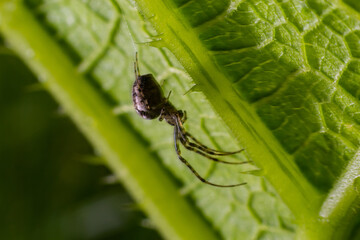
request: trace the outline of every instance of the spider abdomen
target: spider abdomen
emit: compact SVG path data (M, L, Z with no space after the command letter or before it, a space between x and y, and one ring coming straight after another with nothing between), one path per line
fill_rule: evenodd
M132 91L133 103L136 111L139 115L145 119L153 119L159 117L165 101L165 98L162 90L160 86L155 79L152 74L142 75L137 77L135 82L134 82Z

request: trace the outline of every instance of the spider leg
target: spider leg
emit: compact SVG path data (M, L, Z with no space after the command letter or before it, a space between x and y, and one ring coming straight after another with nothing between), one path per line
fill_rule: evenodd
M243 149L239 151L231 152L225 152L219 151L212 149L211 149L206 146L201 144L201 145L188 141L188 143L187 144L204 152L209 155L220 156L224 156L233 155L235 154L243 151Z
M189 133L185 130L179 119L178 115L175 119L176 124L175 128L177 128L178 133L180 136L179 138L184 147L191 151L193 151L211 160L227 164L245 164L250 163L246 161L244 162L231 162L220 160L211 156L211 155L216 156L216 155L221 156L236 154L237 153L243 151L243 149L239 151L231 152L224 152L211 149L201 143ZM188 136L189 137L195 141L197 143L193 143L188 140Z
M201 149L198 149L196 144L195 147L191 145L194 143L184 141L181 137L180 139L181 144L182 143L185 148L196 153L205 157L213 161L222 163L227 164L232 164L236 165L241 164L246 164L250 162L231 162L218 159L211 156L209 156L209 154L205 152L202 152Z
M203 144L194 137L189 133L187 132L183 126L183 122L186 120L187 116L186 117L186 112L184 112L184 116L181 120L179 116L175 116L176 127L177 127L181 137L182 138L184 142L188 142L188 144L192 147L199 149L204 152L210 155L214 155L223 156L236 154L241 152L245 149L243 149L236 151L230 152L220 151L213 149L210 148ZM188 139L188 137L192 139L195 143L191 143Z
M245 149L243 149L236 151L231 152L221 151L213 149L210 148L203 144L194 137L189 133L186 130L184 135L192 139L195 143L195 144L190 142L189 145L193 146L191 147L196 147L201 150L211 155L216 155L223 156L236 154L241 152Z
M188 141L186 137L186 132L184 128L181 120L179 115L177 115L174 117L175 123L175 127L177 130L179 136L180 134L180 136L184 141Z
M185 122L187 119L187 113L184 109L183 114L183 118L181 119L182 123L186 123Z
M137 79L140 75L139 67L138 62L138 52L136 52L135 57L134 67L135 79Z
M246 183L235 184L229 185L221 185L212 183L206 180L198 174L198 172L188 163L186 159L181 156L181 152L178 145L179 137L178 129L175 125L174 130L174 135L175 149L178 157L180 161L182 161L191 171L200 181L209 185L215 186L218 187L234 187L246 184Z
M163 121L164 117L164 108L162 108L160 114L158 121L159 119L159 121Z
M171 89L168 94L168 96L167 96L165 101L168 102L171 94L172 93Z

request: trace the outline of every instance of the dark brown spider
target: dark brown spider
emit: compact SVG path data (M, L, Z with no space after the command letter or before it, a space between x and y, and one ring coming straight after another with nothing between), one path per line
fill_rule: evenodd
M142 117L146 119L153 119L159 117L159 121L165 120L170 125L174 126L174 135L175 149L178 157L192 172L198 179L207 184L218 187L233 187L243 185L246 183L227 185L221 185L212 183L206 180L198 174L198 172L181 156L181 152L179 146L179 141L187 149L197 153L213 161L228 164L243 164L248 162L229 162L218 159L212 156L222 156L235 154L244 150L242 150L231 152L225 152L212 149L204 145L184 129L183 124L187 120L186 111L177 110L169 101L170 93L166 98L160 86L155 79L152 74L140 75L138 63L137 53L136 53L134 65L135 77L135 81L133 85L132 94L134 106L137 113Z

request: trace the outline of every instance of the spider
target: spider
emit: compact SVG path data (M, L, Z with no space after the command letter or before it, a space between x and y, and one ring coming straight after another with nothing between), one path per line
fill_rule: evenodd
M191 171L201 182L218 187L233 187L247 184L244 183L225 185L216 184L208 181L199 175L199 173L190 165L186 159L182 157L180 148L179 147L179 142L187 149L216 162L228 164L243 164L248 162L230 162L221 160L214 157L215 156L221 156L232 155L243 151L244 149L232 152L228 152L220 151L207 147L186 131L183 125L187 118L186 111L177 110L169 100L171 90L166 98L160 86L152 74L140 75L137 53L136 52L134 65L135 79L132 90L132 96L135 109L140 116L145 119L152 119L159 118L159 121L165 120L169 124L174 127L174 143L176 152L178 157Z

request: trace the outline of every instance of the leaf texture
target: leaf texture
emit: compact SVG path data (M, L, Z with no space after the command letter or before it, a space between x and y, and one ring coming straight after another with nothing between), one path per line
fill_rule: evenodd
M79 71L105 100L115 114L126 121L136 138L148 145L148 152L155 155L184 185L181 191L189 195L203 215L223 239L293 239L295 231L298 238L317 239L335 236L336 229L340 229L338 236L348 236L357 216L348 210L355 208L358 200L352 186L359 173L350 173L349 166L356 170L360 134L359 101L359 44L360 6L356 1L294 0L248 0L244 1L190 0L136 1L137 9L128 0L108 1L86 0L82 1L26 0L27 7L63 50ZM239 149L238 141L246 148L246 153L228 159L235 161L253 160L261 170L264 178L240 173L254 168L251 164L238 167L215 164L183 150L183 154L202 175L216 183L248 182L244 187L229 189L212 188L199 182L177 158L173 146L172 128L162 122L142 120L132 109L131 88L134 79L133 60L135 51L139 52L141 74L152 73L162 85L166 94L172 90L171 100L178 109L187 110L188 116L187 129L207 145L224 150ZM184 95L195 84L201 92L192 91ZM323 223L322 218L331 223ZM126 145L118 147L132 148Z

